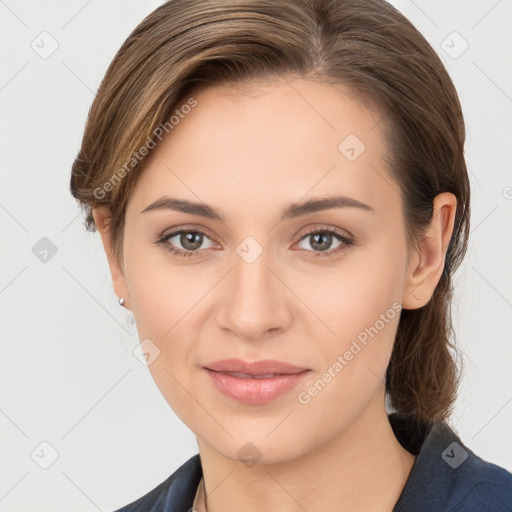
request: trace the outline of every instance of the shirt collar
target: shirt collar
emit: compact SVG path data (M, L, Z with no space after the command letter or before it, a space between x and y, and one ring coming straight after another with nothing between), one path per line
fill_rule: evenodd
M452 510L451 506L455 506L454 500L463 498L469 491L475 480L475 465L481 460L464 445L460 439L445 421L430 423L421 422L411 415L403 413L393 413L389 415L389 420L397 439L405 449L417 456L407 481L395 505L393 512L403 512L427 510L431 511Z

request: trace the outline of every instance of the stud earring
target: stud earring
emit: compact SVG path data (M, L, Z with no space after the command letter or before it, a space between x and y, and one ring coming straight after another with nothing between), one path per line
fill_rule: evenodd
M124 305L124 298L119 298L118 301L119 305L122 306Z

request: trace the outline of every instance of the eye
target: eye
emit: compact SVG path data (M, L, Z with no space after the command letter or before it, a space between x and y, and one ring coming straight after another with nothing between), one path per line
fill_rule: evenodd
M306 249L306 252L311 253L308 257L315 257L313 258L334 256L346 250L350 245L355 244L353 240L338 230L333 228L316 228L303 235L299 243L306 241L313 250ZM211 241L209 237L201 231L183 228L159 237L155 242L158 245L162 245L168 251L175 255L182 257L203 257L204 250L199 250L212 248L212 245L206 247L202 247L205 240ZM333 240L339 242L334 250L329 250L333 244Z
M313 249L313 251L306 251L313 253L309 256L316 258L321 257L327 257L337 255L345 250L354 243L352 239L346 236L340 231L336 229L318 228L308 232L301 238L301 242L306 241ZM338 241L339 243L334 250L329 250L333 243L333 239Z
M182 229L164 235L155 242L158 245L163 245L166 250L178 256L187 257L191 257L202 256L199 250L205 240L210 240L206 234L200 231ZM175 246L179 244L181 248Z

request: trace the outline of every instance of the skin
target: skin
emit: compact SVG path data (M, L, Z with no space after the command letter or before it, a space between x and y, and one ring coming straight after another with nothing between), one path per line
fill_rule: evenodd
M148 368L169 405L196 436L203 468L208 511L386 511L392 511L416 458L400 446L391 429L386 413L384 381L400 316L396 314L308 404L301 404L296 395L312 386L350 346L359 333L376 322L396 301L406 309L420 308L429 301L440 278L455 217L456 197L446 192L435 197L432 224L416 250L407 248L401 198L385 164L386 144L378 125L381 115L355 100L344 88L300 79L264 82L245 90L211 86L193 94L199 104L153 149L127 205L121 266L114 258L108 228L108 212L101 207L93 212L110 265L115 292L134 314L140 340L149 338L161 352ZM295 389L266 404L244 405L219 393L201 367L207 363L232 356L247 360L276 359L312 369L304 381ZM336 193L370 204L374 213L355 208L330 209L293 219L278 221L280 212L288 203ZM199 248L204 257L177 257L153 242L159 236L181 226L207 234ZM164 194L213 205L226 216L223 222L171 210L141 211ZM311 255L319 251L307 230L333 227L353 236L355 243L337 254L315 259ZM337 146L352 132L367 146L356 160L349 161ZM264 251L254 262L248 264L235 250L248 235L254 238ZM246 465L236 453L249 442L256 446L260 457L256 465ZM334 237L323 253L336 250L342 243ZM166 244L185 250L178 235Z

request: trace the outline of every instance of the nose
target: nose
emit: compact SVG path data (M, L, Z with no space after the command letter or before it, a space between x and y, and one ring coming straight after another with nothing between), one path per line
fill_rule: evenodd
M225 279L223 297L217 308L217 323L221 329L229 331L233 334L245 340L252 341L266 338L286 329L290 326L293 316L290 300L293 295L288 289L284 281L286 276L280 276L279 267L271 261L268 252L264 250L253 262L236 253L233 258L234 266Z

